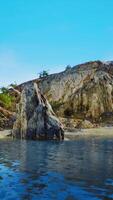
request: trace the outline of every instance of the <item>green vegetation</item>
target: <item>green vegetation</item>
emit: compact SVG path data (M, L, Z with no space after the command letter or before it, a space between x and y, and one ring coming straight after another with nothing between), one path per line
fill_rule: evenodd
M15 82L11 84L10 83L9 87L14 88L18 87L17 86L17 83Z
M66 71L71 69L71 65L67 65L65 69Z
M1 87L0 89L0 93L2 93L7 94L8 92L8 88L6 87Z
M11 108L13 99L12 98L9 94L5 94L1 93L0 96L0 103L4 108L9 109Z
M39 78L41 78L45 77L49 75L48 71L44 70L43 71L39 73Z
M0 106L5 107L3 108L12 110L12 107L15 100L15 97L10 95L9 88L7 87L3 87L1 88L0 89Z

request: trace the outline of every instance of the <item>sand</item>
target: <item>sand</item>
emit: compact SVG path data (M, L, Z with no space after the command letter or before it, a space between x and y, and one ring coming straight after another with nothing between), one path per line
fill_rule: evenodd
M4 131L0 131L0 139L8 137L11 133L11 130L2 130Z
M65 138L68 139L76 139L77 136L85 136L83 137L88 136L92 136L90 137L95 136L100 136L98 137L105 136L109 137L110 135L110 137L113 136L113 127L102 127L98 128L86 129L77 129L73 132L65 132Z

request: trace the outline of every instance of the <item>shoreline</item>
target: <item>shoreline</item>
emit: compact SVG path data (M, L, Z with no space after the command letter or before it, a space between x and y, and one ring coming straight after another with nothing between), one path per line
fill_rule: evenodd
M82 137L88 137L86 136L90 137L95 136L97 137L102 136L113 136L113 126L109 127L100 127L96 128L84 129L77 129L71 132L72 131L66 131L65 134L65 139L77 139L75 138L79 136Z
M76 129L72 130L74 129L66 130L65 133L65 138L64 140L72 139L72 140L79 136L109 136L113 135L113 126L109 127L100 127L96 128L84 129ZM0 131L0 139L7 138L10 136L12 130L10 129L8 130L6 130Z
M8 130L6 130L0 131L0 139L7 138L10 136L12 130L10 129Z

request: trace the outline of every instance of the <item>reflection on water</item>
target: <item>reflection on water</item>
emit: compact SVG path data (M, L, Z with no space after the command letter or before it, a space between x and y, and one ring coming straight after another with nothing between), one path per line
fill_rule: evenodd
M78 137L75 141L53 142L22 141L18 140L1 140L0 143L0 200L41 200L45 199L54 200L73 200L78 199L82 200L89 199L93 200L104 199L113 199L113 137Z

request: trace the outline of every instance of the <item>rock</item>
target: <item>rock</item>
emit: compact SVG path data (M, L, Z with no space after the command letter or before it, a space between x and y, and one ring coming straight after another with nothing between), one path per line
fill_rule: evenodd
M104 124L102 125L112 125L113 127L113 112L104 112L106 113L102 113L102 115L100 117L100 122Z
M71 130L72 128L72 130L76 128L78 125L78 123L79 125L82 120L80 120L72 118L60 118L60 122L61 121L63 125L65 130Z
M17 138L28 139L64 139L64 133L63 126L55 115L51 107L51 106L47 100L41 93L38 87L37 83L30 82L30 83L25 86L21 94L21 97L20 102L17 107L17 113L16 120L13 127L13 136Z
M53 109L58 116L61 117L80 119L84 120L89 118L95 123L99 122L101 114L107 112L113 112L113 63L111 62L107 62L95 61L93 62L89 62L79 65L73 67L69 70L66 70L60 73L50 75L44 78L35 80L35 81L39 82L39 87L41 91L44 95L49 101L53 108ZM21 88L28 84L29 83L25 83L20 86L20 88Z
M14 119L13 121L14 115L14 113L9 111L4 108L3 109L0 105L0 130L9 129L11 129L13 127Z
M76 128L81 128L85 129L94 128L94 126L90 121L86 120L85 120L81 122L80 122Z

